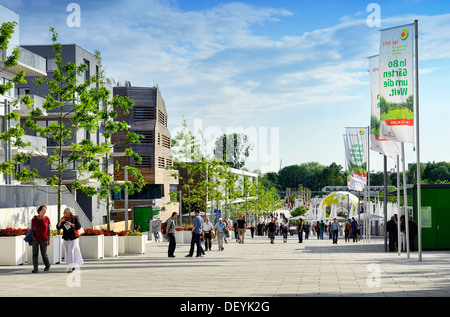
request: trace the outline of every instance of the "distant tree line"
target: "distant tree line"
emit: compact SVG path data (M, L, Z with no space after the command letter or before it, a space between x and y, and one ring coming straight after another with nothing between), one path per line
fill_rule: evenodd
M300 185L313 191L320 191L325 186L346 186L346 177L341 166L333 162L333 163L328 166L322 165L316 162L309 162L307 163L297 164L284 167L278 172L269 172L261 176L259 180L263 185L269 188L274 187L278 190L283 191L287 188L298 188Z
M347 186L345 172L342 167L334 162L327 167L316 162L309 162L307 163L297 164L284 167L278 172L269 172L260 176L259 180L265 187L269 188L274 187L279 191L283 191L287 188L296 188L300 185L313 191L319 191L326 186ZM450 184L450 162L433 162L425 164L421 163L421 182L431 184ZM384 171L370 172L370 186L384 186ZM406 173L407 177L407 184L415 184L417 181L417 173L416 164L412 164ZM387 185L397 186L397 172L389 173L387 179ZM403 176L400 172L400 184L403 185Z

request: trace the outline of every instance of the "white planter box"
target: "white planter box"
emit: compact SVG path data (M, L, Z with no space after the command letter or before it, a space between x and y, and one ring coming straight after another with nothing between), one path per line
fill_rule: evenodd
M146 252L146 236L144 235L138 235L132 236L134 235L128 235L126 241L126 253L129 254L145 254Z
M16 266L25 264L26 258L26 242L22 239L26 236L22 235L20 236L0 237L0 250L1 254L0 259L0 265Z
M79 244L83 259L99 259L104 258L104 235L98 235L90 236L82 235L79 239Z
M47 248L47 253L49 260L50 264L57 264L62 262L62 255L63 249L62 238L61 234L56 236L51 236L50 244ZM26 244L27 262L28 264L32 264L32 246L29 246L27 242ZM39 249L38 264L43 264L42 256Z
M183 233L183 239L184 243L186 243L190 244L192 237L192 231L182 231Z
M126 254L126 240L127 236L118 236L118 254L121 255Z
M119 252L119 241L118 236L104 236L104 256L107 257L114 257L118 256Z
M185 240L184 239L184 231L176 231L175 234L175 239L177 244L183 244Z

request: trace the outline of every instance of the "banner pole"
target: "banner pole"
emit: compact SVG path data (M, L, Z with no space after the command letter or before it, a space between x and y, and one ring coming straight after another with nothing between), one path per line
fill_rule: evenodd
M418 20L415 20L415 65L415 79L416 83L415 84L416 112L416 144L417 166L417 200L418 234L418 245L419 261L422 261L422 237L421 233L422 229L421 208L421 174L420 153L419 130L419 81L418 54Z
M400 224L399 220L401 207L400 205L401 201L400 188L400 157L401 156L397 155L397 244L398 254L400 257L400 243L399 245L400 237Z
M404 213L403 213L405 221L405 238L407 253L407 258L409 258L410 257L409 252L408 221L405 220L408 218L408 213L407 192L407 180L405 162L406 160L404 152L404 143L402 143L402 155L403 177L403 181L404 203ZM402 239L400 239L399 243L399 247L404 248ZM400 215L399 221L399 225L401 225L401 217Z
M388 252L387 237L387 221L388 223L387 216L387 156L385 155L383 155L384 159L384 203L383 207L384 217L384 240L385 252Z
M367 205L366 209L368 213L367 216L368 228L367 237L369 244L370 242L371 228L371 216L370 218L371 211L369 207L370 203L370 126L368 126L367 129L367 150L366 148L367 156L367 173L368 193L368 198Z

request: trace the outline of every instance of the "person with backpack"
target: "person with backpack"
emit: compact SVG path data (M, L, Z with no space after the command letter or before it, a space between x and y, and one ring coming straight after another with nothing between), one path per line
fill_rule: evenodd
M175 219L177 218L178 214L177 212L173 212L171 217L167 219L166 223L163 227L163 235L165 230L165 232L169 240L168 253L168 257L175 257L174 253L176 248L176 244L175 231L176 233L175 226Z
M350 237L349 236L351 230L351 226L349 222L348 222L346 218L344 221L344 230L345 238L345 242L349 242Z
M351 228L353 240L353 242L358 242L358 238L357 236L359 232L359 227L357 222L354 217L352 217Z

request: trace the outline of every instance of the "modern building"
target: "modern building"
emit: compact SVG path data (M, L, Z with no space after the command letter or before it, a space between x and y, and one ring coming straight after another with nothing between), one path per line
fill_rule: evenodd
M27 75L38 76L44 76L46 75L44 58L20 46L19 40L20 36L19 25L19 16L18 14L2 5L0 5L0 24L8 22L16 22L17 24L8 45L8 49L0 50L0 76L1 84L11 83L17 71L23 70ZM21 116L26 116L29 110L22 105L19 105L19 109L13 107L12 102L15 98L19 97L16 92L16 86L4 94L0 96L0 133L7 131L12 126L17 124L6 119L7 114L18 110ZM8 142L0 141L0 162L10 161L13 156L18 154L22 150L13 146ZM5 68L4 62L13 52L15 48L19 49L21 54L18 65L10 68ZM36 145L40 145L45 148L45 139L35 136L27 136L22 139L26 142L30 142ZM19 184L13 179L11 175L1 175L0 180L0 185L5 184ZM35 101L35 107L41 106L42 102L40 98L32 96Z
M167 126L168 116L164 100L159 89L155 87L133 87L125 86L113 88L114 96L126 96L135 102L132 111L128 114L119 111L117 120L127 122L130 127L129 131L141 135L140 144L126 141L126 131L112 135L112 142L115 148L116 156L114 160L122 166L134 166L138 168L143 176L146 184L142 191L128 196L128 208L129 212L128 219L133 219L133 209L138 206L152 206L159 207L161 211L160 218L164 221L171 215L172 211L178 211L178 203L171 203L170 191L176 191L178 182L177 171L166 169L172 166L171 134ZM124 208L125 208L124 193L115 193L115 206L116 210L115 221L121 221L125 219ZM126 149L130 148L142 158L142 164L138 165L129 157L117 155ZM124 169L118 169L115 174L115 181L125 181Z
M51 219L53 227L56 221L58 200L54 190L48 186L42 186L38 188L32 185L23 184L15 179L10 175L4 175L0 173L0 228L11 227L29 227L32 218L36 213L36 208L42 204L47 204L47 214ZM2 84L11 83L17 71L24 71L27 76L36 77L47 75L47 62L46 58L21 46L19 42L20 35L19 14L0 4L0 25L9 22L17 22L14 31L6 49L0 51L0 80ZM7 131L11 127L18 123L7 119L6 115L14 111L18 112L21 118L27 117L32 109L28 109L22 104L14 105L13 101L28 93L34 101L34 106L42 109L43 99L29 90L15 86L4 94L0 96L0 133ZM16 155L24 151L33 155L47 155L47 139L39 136L29 134L22 137L23 141L33 145L23 148L19 148L7 141L0 141L0 162L10 161ZM16 47L20 50L20 58L16 66L6 69L4 62ZM61 198L62 208L76 205L71 193L64 193ZM83 226L89 228L90 222L79 208L78 213ZM23 166L16 166L17 170ZM39 153L34 150L39 148Z
M77 167L77 162L73 162L67 166L62 175L63 183L75 198L77 206L73 206L78 212L82 211L89 219L93 226L104 224L106 220L106 204L96 196L91 197L80 191L74 190L73 185L76 180L87 180L94 186L100 186L93 180L89 180L88 176L82 176ZM95 55L75 44L63 44L61 53L63 65L70 62L78 66L82 64L87 64L87 69L82 75L77 78L78 83L86 82L89 77L96 74L100 71ZM56 67L55 58L55 52L52 45L23 45L23 48L42 58L45 66L45 74L48 78L52 78ZM61 110L64 118L63 122L66 127L70 127L72 123L71 120L73 107L73 103L65 103L61 109L47 111L36 122L45 127L61 118ZM16 90L16 95L21 96L27 94L47 98L49 91L45 83L41 87L37 87L34 81L36 77L27 73L26 84L17 85ZM31 158L26 166L29 170L36 168L42 177L52 177L56 172L56 166L48 164L46 155L42 155ZM79 129L72 137L69 143L79 143L85 139L90 140L95 144L101 143L101 130L91 133L83 129ZM50 156L57 145L52 139L46 139L47 151ZM64 147L63 157L68 157L71 153L68 147ZM34 136L32 131L25 129L27 134ZM112 164L109 165L112 173ZM24 123L26 118L21 119ZM109 87L111 91L112 96L112 87Z

